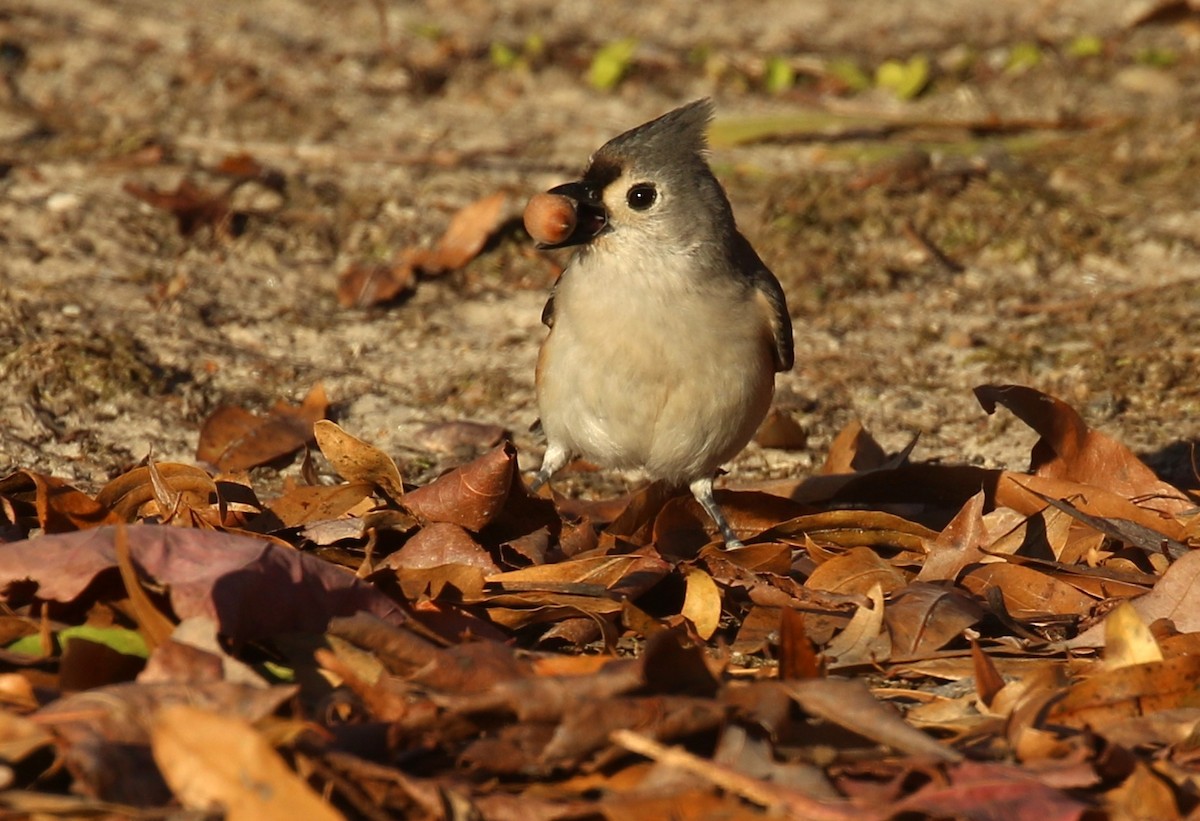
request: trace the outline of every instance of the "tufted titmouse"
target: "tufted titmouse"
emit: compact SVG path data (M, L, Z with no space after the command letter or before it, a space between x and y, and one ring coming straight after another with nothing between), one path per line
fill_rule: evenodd
M781 285L736 227L730 203L707 163L705 132L714 110L706 98L686 105L612 139L594 154L583 177L532 197L525 215L530 234L545 247L579 246L544 307L543 322L551 329L540 350L536 373L537 403L548 446L531 486L536 490L577 455L611 468L639 468L650 478L688 486L731 548L742 546L713 498L713 480L720 465L734 457L750 440L771 404L775 372L790 370L794 361L792 327Z

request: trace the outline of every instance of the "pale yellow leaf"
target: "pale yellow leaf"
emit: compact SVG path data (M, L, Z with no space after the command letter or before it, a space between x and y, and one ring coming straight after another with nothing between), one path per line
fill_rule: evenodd
M719 624L721 612L721 599L720 590L709 574L698 568L691 568L686 577L686 591L684 603L681 612L695 627L700 637L706 640L714 634Z
M154 759L169 787L185 808L204 812L223 811L228 821L333 821L344 817L319 797L313 789L290 768L260 733L247 722L185 705L175 705L162 708L154 717L151 744Z
M886 658L890 653L890 642L887 635L883 633L884 615L884 596L882 587L877 581L868 593L873 607L860 606L845 628L824 649L824 655L836 660L839 665Z
M1142 619L1133 604L1126 600L1122 602L1109 613L1105 620L1105 647L1104 652L1105 666L1110 669L1163 660L1163 655L1149 628Z
M368 482L376 486L393 499L400 499L404 494L402 478L394 461L383 451L350 434L330 420L319 420L313 427L314 437L320 450L339 474L350 482Z

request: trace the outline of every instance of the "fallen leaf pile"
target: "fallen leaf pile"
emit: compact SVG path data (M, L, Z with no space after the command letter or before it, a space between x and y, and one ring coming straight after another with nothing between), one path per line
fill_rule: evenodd
M531 495L507 441L422 487L411 487L390 456L324 418L328 402L319 387L298 407L279 406L266 416L222 407L203 425L197 465L145 462L92 495L29 469L0 479L0 578L5 584L0 683L0 808L24 816L136 815L173 806L237 818L643 818L782 817L803 819L1187 817L1200 807L1200 522L1194 497L1162 482L1123 445L1090 428L1071 406L1024 386L983 386L975 392L988 414L1005 407L1040 434L1027 472L911 462L907 451L891 458L856 424L835 440L820 475L718 493L746 549L725 551L693 499L654 485L615 501ZM314 443L343 481L322 483L310 463L273 498L261 499L245 473Z

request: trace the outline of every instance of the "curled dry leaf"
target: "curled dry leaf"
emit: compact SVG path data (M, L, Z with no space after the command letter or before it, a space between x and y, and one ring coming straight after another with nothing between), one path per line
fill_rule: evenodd
M806 632L804 615L796 609L789 607L783 609L779 626L779 675L781 680L807 679L819 677L822 672L821 664L814 647ZM743 637L739 631L739 641ZM749 621L745 619L743 626Z
M516 451L508 442L471 462L447 473L427 485L409 492L404 498L404 506L425 521L457 524L471 531L478 532L491 522L503 508L508 497L516 465Z
M1065 479L1109 490L1144 507L1168 513L1178 513L1196 506L1182 492L1161 480L1125 446L1097 431L1091 430L1078 412L1061 400L1027 387L1016 385L986 385L975 388L975 395L987 413L994 413L997 404L1005 406L1041 436L1032 451L1030 469L1039 476L1055 479Z
M1048 497L1058 500L1070 499L1072 503L1055 506L1082 520L1080 513L1111 522L1096 522L1092 525L1103 532L1112 531L1117 539L1144 544L1147 533L1156 533L1174 542L1181 542L1186 537L1183 525L1177 519L1139 505L1105 488L1066 480L1006 472L1000 474L996 484L995 497L996 503L1029 515L1044 509ZM1121 521L1137 525L1124 534L1120 533ZM1179 544L1167 544L1171 553L1180 554Z
M791 414L778 408L773 407L755 434L754 441L762 447L793 450L801 450L807 446L807 433L800 425Z
M96 501L126 522L131 522L139 516L143 506L152 501L156 501L159 494L149 466L142 466L127 472L110 481L96 496ZM176 463L161 463L154 466L161 481L171 493L180 494L182 503L193 508L207 507L218 495L216 483L206 471L194 466ZM159 512L164 515L171 512L159 506Z
M312 440L314 424L325 417L329 403L322 385L317 383L298 407L279 401L268 415L262 417L237 406L221 406L203 423L197 453L197 459L214 465L223 472L237 472L268 463L294 452Z
M47 533L61 533L84 529L118 522L119 518L106 507L57 477L45 476L29 470L20 470L0 480L0 498L32 503L36 512L37 526Z
M927 542L936 538L937 533L924 526L889 513L865 510L831 510L824 512L804 515L776 524L767 534L784 541L808 538L819 543L849 547L860 546L892 547L923 554Z
M867 593L872 606L861 605L842 632L826 645L822 653L840 665L850 665L866 662L879 662L891 656L890 638L883 629L885 620L885 605L883 592L879 584L875 583Z
M400 499L404 493L401 475L394 461L383 451L348 433L334 422L322 419L314 424L314 434L318 447L334 468L342 477L351 482L367 482L373 484L392 499Z
M867 471L882 467L886 462L886 453L859 421L855 420L848 424L840 431L831 444L820 473L828 475L843 474Z

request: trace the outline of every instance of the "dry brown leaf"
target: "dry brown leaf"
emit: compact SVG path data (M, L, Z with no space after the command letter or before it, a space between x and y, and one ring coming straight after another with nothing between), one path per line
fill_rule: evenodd
M755 434L754 440L758 445L768 448L794 450L801 450L807 447L807 433L789 412L773 406Z
M1089 810L1088 806L1065 792L1042 783L1037 774L1010 765L974 761L962 763L948 770L948 781L935 780L908 797L896 803L893 808L899 814L913 813L919 817L1001 819L1008 821L1079 821Z
M1145 624L1151 624L1160 619L1168 619L1173 622L1175 629L1183 633L1200 632L1200 551L1193 551L1171 564L1150 592L1132 601L1132 606ZM1064 644L1071 648L1104 646L1105 628L1101 622Z
M783 610L781 623L779 629L779 676L781 680L795 680L819 677L822 672L820 659L812 642L806 633L804 614L790 607ZM742 621L744 627L748 619ZM741 630L738 637L741 641Z
M383 568L397 569L406 568L410 569L431 568L449 565L464 565L476 568L489 575L498 574L500 570L491 557L465 529L456 525L436 522L423 527L398 550L378 565Z
M96 501L110 510L123 521L131 522L143 514L143 505L156 500L160 494L148 465L131 470L112 480L97 494ZM180 497L177 503L192 508L205 508L217 500L218 494L216 483L207 472L195 466L176 463L158 463L153 466L169 492ZM164 516L171 512L170 505L164 510L162 504L157 504L157 512Z
M985 385L975 388L975 394L987 413L994 413L997 403L1006 407L1042 436L1032 450L1030 470L1040 477L1072 481L1108 490L1145 508L1172 514L1193 508L1195 504L1176 488L1162 481L1124 445L1090 428L1075 410L1062 401L1028 387L1013 385Z
M836 556L820 565L811 573L805 584L806 588L842 593L855 593L866 594L877 585L887 594L905 586L907 581L902 573L868 547L855 547L840 556Z
M655 581L670 571L670 565L656 557L636 555L618 555L581 558L550 564L529 567L488 576L488 583L507 591L513 590L573 586L586 586L596 591L616 589L631 579L647 582L651 576Z
M885 660L891 655L890 637L883 631L885 606L883 592L877 581L867 593L871 606L862 605L857 610L846 627L823 648L822 655L830 659L833 666L858 664L864 662L877 662Z
M966 566L986 560L986 556L981 549L987 544L988 533L983 518L985 498L981 490L966 503L955 517L935 539L926 542L926 558L917 576L917 581L930 582L939 580L954 581Z
M984 614L980 604L957 588L918 582L914 582L897 593L888 604L885 617L892 644L893 656L912 659L933 653L962 635L963 631L980 621Z
M1157 821L1173 821L1184 817L1181 812L1169 781L1157 773L1146 762L1136 761L1132 772L1120 785L1104 793L1104 806L1110 819L1153 819Z
M1026 616L1055 614L1085 615L1095 605L1095 601L1074 587L1051 576L1026 566L1004 562L982 565L969 571L961 580L962 586L986 601L989 589L998 588L1003 596L1005 608L1016 617Z
M1071 516L1052 506L1048 506L1039 511L1028 515L1013 527L997 536L986 548L986 553L994 555L1017 555L1048 560L1056 559L1063 555L1074 521ZM1016 510L1003 508L1015 514Z
M1065 696L1051 706L1046 721L1076 728L1089 727L1102 734L1107 726L1117 721L1148 713L1190 705L1190 700L1195 698L1196 683L1200 678L1200 656L1178 656L1166 660L1124 667L1099 673L1071 687Z
M612 733L612 740L626 749L652 759L669 768L693 774L726 792L766 808L769 816L803 819L811 821L852 821L865 818L862 810L849 803L815 798L804 792L748 775L695 755L681 748L667 747L641 733L619 728ZM640 802L626 809L618 807L617 818L662 818L681 819L759 817L758 813L751 815L742 807L714 805L711 800L681 802L677 801L664 805L660 801L646 805Z
M290 769L261 734L245 721L185 705L163 707L155 716L151 741L155 761L174 794L185 808L206 812L221 811L230 821L295 821L300 818L322 821L342 818L341 814L324 801L294 772Z
M335 423L329 420L321 419L314 424L314 434L318 447L337 472L349 482L370 482L394 500L401 499L404 493L403 482L398 468L393 460L383 451L348 433Z
M235 642L256 640L282 632L321 630L332 616L366 610L395 621L405 619L401 606L341 568L307 554L263 540L208 530L149 525L128 526L130 553L141 572L166 588L175 615L182 619L192 616L207 616L219 623L222 634ZM101 527L78 533L57 534L5 545L0 554L0 578L13 582L28 578L38 584L34 595L42 601L71 602L82 595L100 572L116 567L115 527Z
M1004 688L1005 682L992 660L980 647L977 641L972 638L971 645L971 657L974 670L974 676L976 691L980 702L985 706L990 708L999 692Z
M894 709L875 698L863 682L857 679L825 678L786 683L783 688L805 712L899 751L943 761L961 761L963 756L952 748L944 745L907 724Z
M820 473L826 475L848 474L873 470L882 467L887 461L886 453L859 421L855 420L848 424L840 431L831 444Z
M415 444L425 449L443 453L458 453L464 450L473 451L494 447L510 435L504 427L499 425L458 420L425 424L413 434Z
M491 522L502 510L509 495L516 466L516 453L511 444L507 442L470 462L451 471L429 484L411 491L404 496L403 504L418 517L431 522L444 522L458 525L477 533Z
M280 527L295 527L316 522L323 522L357 512L361 514L371 507L370 498L375 485L365 482L357 482L336 485L294 486L282 496L267 503L267 510L277 518Z
M182 179L173 191L162 191L133 182L126 182L123 187L127 193L155 207L169 212L175 217L180 234L186 237L205 227L222 236L229 237L231 210L228 191L216 192L207 191L188 179Z
M20 470L0 480L0 499L6 498L31 502L35 508L38 525L45 533L61 533L90 528L105 524L114 524L121 520L106 507L57 477L45 476L29 470Z
M1103 488L1067 480L1011 473L1006 471L999 476L996 487L996 503L1029 515L1042 510L1047 505L1042 496L1062 500L1068 498L1076 509L1095 517L1133 522L1178 542L1186 538L1183 525L1176 519L1139 505Z
M937 533L924 526L889 513L865 510L831 510L823 512L803 515L780 523L769 530L768 535L783 541L807 538L819 543L849 547L864 546L891 547L923 554L927 542L936 538Z
M155 606L144 588L132 560L129 542L128 528L122 523L115 528L114 541L115 560L128 596L135 621L148 646L152 651L169 639L175 627L174 623Z
M482 251L487 241L503 223L509 197L505 192L497 192L470 203L456 214L435 247L430 251L420 255L416 262L418 268L427 276L433 276L462 268Z
M655 518L650 538L661 554L681 557L693 557L698 549L706 545L723 545L710 518L690 494L676 496L665 503ZM800 505L770 494L752 491L734 491L723 489L716 491L716 498L733 530L744 540L754 539L780 522L788 520L808 509Z
M391 302L411 294L416 288L417 278L414 266L415 255L412 251L398 255L392 263L353 262L338 276L337 297L339 305L346 308L366 308Z
M776 642L781 630L782 607L754 605L743 615L736 637L731 647L732 652L748 655L759 653Z
M323 386L317 383L298 407L279 402L267 416L259 416L236 406L223 406L210 415L203 425L197 450L197 459L217 466L221 471L234 472L265 464L292 453L312 441L314 424L325 416L329 404Z

